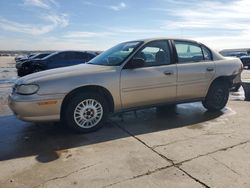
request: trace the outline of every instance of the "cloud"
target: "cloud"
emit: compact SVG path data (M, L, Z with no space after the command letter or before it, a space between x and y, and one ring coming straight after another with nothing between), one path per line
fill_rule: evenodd
M28 24L11 21L3 18L0 18L0 29L2 29L6 31L14 32L18 32L27 34L36 35L40 35L45 34L53 30L58 27L66 27L68 24L68 20L66 15L47 15L42 18L46 20L51 23L41 25L43 24L38 25L34 24Z
M144 34L155 33L159 33L162 31L158 29L145 29L133 27L134 28L129 28L125 27L115 28L113 27L112 29L108 29L112 32L118 33L121 34L123 33L128 34Z
M0 20L0 28L6 31L15 32L25 33L27 34L38 35L42 34L47 33L52 30L54 29L53 25L37 26L29 24L23 24L16 22L12 21L2 18Z
M115 11L119 11L126 8L128 6L123 2L122 1L119 5L115 5L109 6L109 8Z
M62 37L67 38L72 38L70 39L76 38L74 39L81 38L87 38L102 37L110 35L112 35L115 33L107 32L97 32L81 31L72 31L67 33Z
M132 35L134 36L138 36L150 34L156 34L162 32L158 30L147 29L133 28L134 29L122 27L120 28L111 28L105 27L102 29L106 30L102 32L84 31L70 31L63 35L63 38L74 39L94 38L101 37L101 38L105 37L124 36Z
M91 6L99 7L113 10L114 11L120 11L128 7L127 6L124 2L122 2L118 3L120 4L114 5L107 5L97 4L92 2L86 1L82 2L86 5Z
M51 9L52 4L53 5L56 5L57 7L58 3L54 0L24 0L23 4L26 6L33 6L45 9Z
M192 37L192 39L196 40L205 44L206 44L216 50L228 49L243 48L249 48L250 44L249 46L250 42L249 35L244 35L238 35L233 37L231 36L220 36L196 37Z
M64 28L62 27L67 27L69 23L68 15L66 14L47 14L49 15L45 15L42 17L43 19L48 21L51 22L54 27L54 28L59 27Z
M49 0L49 1L51 4L52 5L58 8L59 6L60 8L60 4L55 0Z
M193 38L198 38L207 41L211 44L213 40L213 46L217 45L221 47L236 46L242 46L246 47L246 40L250 45L250 13L249 9L250 5L250 1L248 0L226 1L228 2L218 1L207 1L209 0L202 1L194 0L189 4L186 2L174 1L170 0L166 0L167 4L171 1L171 6L168 4L167 8L156 8L150 9L164 12L171 16L171 20L162 20L161 29L168 30L176 31L181 30L182 35L187 35ZM218 32L221 35L218 38Z
M9 38L5 38L1 39L0 48L0 49L7 50L5 49L14 50L64 50L70 50L68 49L75 50L94 50L97 48L90 41L86 40L81 40L63 39L59 37L46 37L40 36L42 37L31 38L31 39L15 37Z
M0 29L7 31L13 32L17 32L22 33L34 35L40 35L48 33L59 27L59 28L63 28L68 26L69 22L69 16L66 14L62 13L58 13L56 10L57 7L59 7L59 3L55 0L24 0L22 5L29 6L33 6L37 7L43 11L39 11L38 15L36 15L39 19L38 24L34 24L24 23L14 21L6 19L7 18L0 17Z
M225 3L218 1L204 1L201 3L195 3L190 6L181 6L177 7L173 10L174 9L165 9L168 13L176 18L175 20L167 21L166 20L165 27L176 28L211 28L234 29L240 29L238 28L244 29L249 28L250 17L250 13L248 8L250 5L250 1L246 0L241 0L237 1L230 1Z

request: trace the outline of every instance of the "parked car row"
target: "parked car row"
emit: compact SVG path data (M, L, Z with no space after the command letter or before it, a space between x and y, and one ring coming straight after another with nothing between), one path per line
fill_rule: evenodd
M60 121L69 127L80 132L89 132L94 131L101 127L110 114L148 107L152 107L164 105L198 101L202 101L203 106L210 111L218 111L225 107L227 103L229 95L229 91L232 86L240 82L240 76L243 69L241 61L236 58L226 58L202 44L191 40L162 38L160 39L152 39L132 41L126 42L119 44L90 60L94 55L86 53L67 52L56 52L40 60L32 60L24 63L22 67L27 67L27 73L36 71L36 68L40 70L53 69L36 73L24 77L17 80L9 97L9 105L18 118L27 121L35 122L48 121ZM51 69L62 66L82 63L79 65L61 68ZM71 62L72 59L77 59L76 62Z
M51 53L35 53L31 54L22 56L19 56L15 58L16 64L17 64L21 63L30 59L37 59L45 57L49 55Z
M237 50L223 50L219 53L222 55L226 57L235 57L240 58L243 64L246 69L250 69L250 49L246 50L247 49L240 51L239 49Z
M37 54L35 53L31 53L29 54L19 55L15 57L15 61L18 62L24 60L26 60L30 58L35 55Z
M230 52L226 53L221 53L223 56L228 57L236 57L240 58L240 57L248 55L247 54L247 52Z
M232 57L239 58L241 61L243 65L244 69L250 69L250 49L238 49L234 50L223 50L219 52L219 53L225 57ZM231 91L236 92L238 91L242 84L240 83L236 84L235 84L231 90Z
M245 68L250 69L250 56L244 56L240 58Z
M85 52L77 51L61 51L59 52L49 53L45 53L33 54L29 56L20 59L16 59L16 66L18 74L18 76L24 76L33 73L56 68L70 66L85 63L92 59L98 55L99 54L95 52L91 52L83 51Z

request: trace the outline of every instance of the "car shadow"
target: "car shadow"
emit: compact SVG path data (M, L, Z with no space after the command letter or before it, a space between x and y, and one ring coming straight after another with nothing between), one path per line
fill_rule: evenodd
M174 107L157 110L154 108L125 113L121 115L117 115L110 118L103 128L95 132L87 134L78 134L73 132L59 124L36 124L26 123L16 119L14 116L8 116L0 117L0 161L31 156L36 156L37 161L44 163L56 160L60 157L60 153L68 149L95 144L127 137L156 132L188 126L191 128L200 128L199 126L195 127L196 124L212 120L217 118L224 114L227 110L221 112L211 113L205 110L200 103L190 103L188 104L184 104Z

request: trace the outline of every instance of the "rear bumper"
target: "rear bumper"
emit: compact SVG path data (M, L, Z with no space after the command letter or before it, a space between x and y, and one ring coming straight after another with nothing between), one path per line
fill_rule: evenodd
M233 85L237 84L235 85L240 84L241 84L242 80L241 79L241 74L240 74L236 75L236 76L233 80Z
M232 90L230 91L237 91L241 86L242 85L241 74L239 74L233 79L232 84L230 89Z

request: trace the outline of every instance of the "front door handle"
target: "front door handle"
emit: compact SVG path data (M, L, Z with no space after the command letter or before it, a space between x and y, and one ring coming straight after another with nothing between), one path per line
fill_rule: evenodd
M209 67L205 70L207 70L207 72L211 72L214 71L214 68Z
M164 75L169 76L174 74L174 72L172 71L164 71Z

